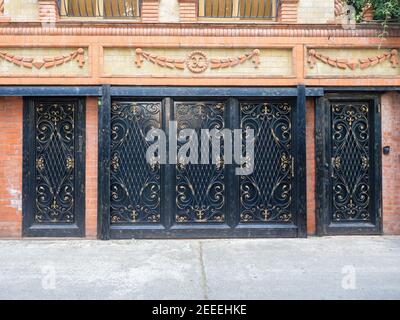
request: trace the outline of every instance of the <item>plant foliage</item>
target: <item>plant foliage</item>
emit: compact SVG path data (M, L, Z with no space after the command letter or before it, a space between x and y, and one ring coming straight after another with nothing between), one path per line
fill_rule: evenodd
M374 10L374 18L377 20L395 20L400 21L400 0L348 0L348 4L352 5L356 8L358 15L361 16L363 8L369 3L373 6Z

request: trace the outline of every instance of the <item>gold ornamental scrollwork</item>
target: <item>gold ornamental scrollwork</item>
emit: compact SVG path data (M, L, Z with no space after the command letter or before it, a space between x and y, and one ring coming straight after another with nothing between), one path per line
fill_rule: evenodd
M260 49L255 49L250 52L245 53L237 57L213 58L209 58L206 52L198 50L193 51L188 54L186 58L176 58L168 57L151 53L139 48L137 48L135 52L136 55L135 59L135 63L138 68L142 67L144 60L152 63L164 68L185 70L186 69L193 73L203 73L209 69L221 69L233 67L242 64L247 61L251 60L257 69L260 64Z

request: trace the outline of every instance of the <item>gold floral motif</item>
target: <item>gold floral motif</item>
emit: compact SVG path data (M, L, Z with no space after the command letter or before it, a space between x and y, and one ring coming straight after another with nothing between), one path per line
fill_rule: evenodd
M183 215L176 215L176 221L179 223L184 223L188 221L188 217Z
M281 215L280 213L279 219L284 222L288 222L291 221L292 217L292 214L290 213L282 213Z
M111 218L111 222L113 223L117 223L121 221L121 218L118 216L117 215L113 215Z
M116 155L118 154L114 154L111 160L111 165L112 169L114 172L118 170L120 165L118 156Z
M368 157L364 156L362 156L361 159L361 165L363 170L367 170L369 167L369 161Z
M130 218L132 222L136 222L136 220L139 214L138 214L136 210L132 210L130 213Z
M337 157L332 158L332 164L335 169L338 170L341 168L341 157L339 156L335 156Z
M212 220L216 221L217 222L221 222L225 221L225 217L222 213L222 215L217 215L212 218Z
M241 221L248 222L253 220L252 216L247 213L241 213Z
M201 221L205 221L206 219L205 211L207 210L204 209L194 209L196 217L197 220Z
M44 170L45 166L44 160L43 156L40 156L36 161L36 168L41 171Z
M74 159L70 156L69 155L66 162L66 166L67 170L72 170L74 167Z
M150 222L159 222L160 220L160 215L158 214L153 214L149 216L148 219Z
M270 212L266 209L262 209L261 211L261 215L262 215L265 221L268 221L269 220L271 216Z
M139 106L137 104L133 104L131 107L131 111L134 116L135 116L140 113L140 109L141 110Z
M224 159L221 155L221 157L218 157L216 160L216 166L218 170L222 169L224 166Z
M280 160L280 164L281 168L283 171L287 171L289 168L291 164L291 157L289 156L285 153L284 152L281 156Z

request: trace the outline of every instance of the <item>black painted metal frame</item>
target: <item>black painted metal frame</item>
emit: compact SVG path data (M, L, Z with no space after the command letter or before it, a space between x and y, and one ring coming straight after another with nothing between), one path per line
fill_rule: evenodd
M284 88L280 89L268 88L179 88L167 87L161 88L139 87L117 87L103 86L102 99L99 109L99 150L98 211L98 238L105 240L112 238L220 238L237 237L241 238L250 237L306 237L306 172L305 109L306 95L319 96L323 94L323 90L319 89L307 90L304 85L297 88ZM168 228L161 226L110 226L110 119L112 99L123 97L138 98L149 97L163 99L164 117L164 122L170 118L169 110L175 98L188 99L189 97L228 98L229 108L235 111L238 107L238 99L249 99L257 97L291 97L297 101L293 116L293 135L294 139L293 152L296 156L295 175L294 206L297 218L296 224L290 225L260 225L254 224L234 226L236 221L229 221L226 225L218 226L208 225L172 226ZM165 196L162 211L174 210L174 190L169 186L164 187ZM162 175L166 182L174 180L172 165L165 165ZM230 112L227 121L228 127L239 123L239 112ZM234 188L229 188L227 199L239 199ZM235 166L227 166L227 175L232 179L236 180L232 174ZM229 201L227 210L235 210L235 201ZM236 183L236 181L227 181L227 183Z
M77 115L75 119L74 136L76 141L74 163L75 161L75 186L74 211L76 219L76 223L72 224L33 224L35 197L34 181L35 177L35 132L35 112L34 103L36 98L30 98L24 97L23 125L23 189L22 210L23 214L22 231L22 235L28 237L85 237L85 130L85 99L79 98L63 97L51 98L47 97L39 98L41 100L60 102L61 101L74 101L78 107Z
M316 192L316 218L317 234L321 236L330 235L378 235L382 234L382 168L381 145L381 115L380 96L372 94L357 92L347 92L345 93L332 93L317 99L316 108ZM330 143L330 128L331 114L329 104L332 101L369 101L373 107L373 126L371 133L374 135L373 140L374 149L372 162L374 163L373 180L374 189L373 194L373 209L375 224L358 223L336 224L329 222L329 215L331 211L330 196L330 189L331 181L330 174L331 166Z

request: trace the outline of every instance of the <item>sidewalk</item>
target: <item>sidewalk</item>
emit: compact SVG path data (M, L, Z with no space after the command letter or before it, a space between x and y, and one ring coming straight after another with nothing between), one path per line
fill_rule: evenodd
M33 240L0 241L0 299L283 299L400 299L400 237L337 237L317 238L312 237L307 239L224 240L181 240L155 241L141 240L121 241L59 240L55 241Z

